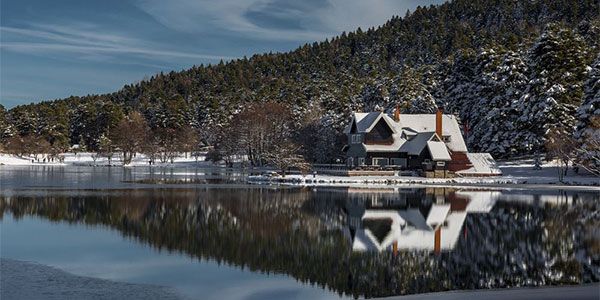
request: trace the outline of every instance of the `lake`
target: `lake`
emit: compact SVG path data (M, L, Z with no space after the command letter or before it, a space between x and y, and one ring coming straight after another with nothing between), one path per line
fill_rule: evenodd
M293 187L245 184L245 173L221 169L171 168L125 168L58 166L39 166L17 167L0 166L1 257L52 266L76 275L123 282L164 286L186 299L331 299L399 295L440 291L590 283L600 281L600 191L458 189L454 188L332 187Z

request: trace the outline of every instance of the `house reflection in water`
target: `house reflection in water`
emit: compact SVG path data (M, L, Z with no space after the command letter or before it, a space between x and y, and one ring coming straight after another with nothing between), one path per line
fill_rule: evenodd
M351 242L353 251L377 251L405 249L410 250L429 250L438 253L444 250L450 250L454 248L461 234L466 235L466 230L463 229L467 215L475 213L488 213L493 207L501 192L495 191L458 191L451 189L438 188L434 189L391 189L348 189L348 199L345 207L348 219L347 235Z

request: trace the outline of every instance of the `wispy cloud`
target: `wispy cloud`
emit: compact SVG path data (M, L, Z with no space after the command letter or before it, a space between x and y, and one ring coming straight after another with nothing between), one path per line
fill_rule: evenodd
M239 33L247 37L255 39L284 40L317 40L334 34L335 32L308 27L293 29L285 28L277 28L262 26L247 16L251 13L269 7L273 0L249 0L245 1L231 0L200 0L196 1L188 0L174 0L170 1L152 0L138 0L138 6L162 24L172 29L185 32L204 32L219 31L225 33ZM302 17L306 11L290 10L282 10L277 12L280 18L287 18L291 21Z
M162 59L177 58L187 58L211 60L230 59L234 57L188 52L176 51L168 49L162 49L142 40L118 34L99 31L91 25L85 25L78 27L50 24L30 24L30 28L23 28L0 26L0 32L2 32L2 41L0 48L10 51L47 54L51 52L63 54L68 53L75 53L83 55L82 57L94 57L94 55L118 54L133 55L149 57L157 57Z
M237 33L257 39L306 41L304 40L318 40L333 36L345 31L352 31L359 27L364 29L380 25L395 15L403 15L408 9L412 10L419 5L440 4L447 0L339 0L307 0L303 1L289 0L249 0L245 1L233 0L173 0L169 1L157 0L138 0L138 7L148 13L165 26L175 30L189 32L223 31ZM300 28L288 28L284 26L269 26L265 19L276 19L280 23L297 24Z

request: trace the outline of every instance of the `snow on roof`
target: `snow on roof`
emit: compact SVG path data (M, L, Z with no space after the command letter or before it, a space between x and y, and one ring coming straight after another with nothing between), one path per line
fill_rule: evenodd
M410 155L419 155L427 145L427 142L431 140L431 139L435 134L435 132L421 132L423 133L418 133L411 139L404 143L400 149L402 152L406 152Z
M380 112L372 112L368 113L361 113L356 122L357 122L357 128L358 132L366 132L380 117L382 113Z
M406 140L402 138L400 134L393 134L393 143L389 145L381 144L363 144L365 148L367 151L382 152L396 152L405 144Z
M350 133L351 131L352 125L355 121L356 124L357 132L362 133L369 132L385 114L381 112L371 112L367 113L354 113L353 119L348 126L344 130L345 133ZM386 120L388 124L392 129L394 131L393 125Z
M400 217L399 212L394 210L366 210L362 218L363 220L368 219L388 219L393 220L389 231L381 242L377 239L370 229L361 229L356 231L352 246L353 250L358 251L375 250L380 251L384 250L392 245L398 235L400 236L401 226L406 223L404 219Z
M441 205L437 204L433 204L431 208L430 209L426 222L429 226L433 228L437 225L443 224L450 210L450 204Z
M398 211L399 214L410 226L415 228L419 230L431 230L426 221L421 213L418 209L406 209L408 210L404 210Z
M371 235L367 235L366 230L357 230L354 237L352 247L353 251L359 251L376 250L380 251L382 250L380 245L375 238Z
M467 157L473 165L472 167L466 170L458 171L457 173L465 175L479 175L483 174L490 175L502 175L502 172L491 155L488 153L467 153Z
M447 150L445 142L428 141L427 146L431 155L433 161L450 161L451 159L450 155Z
M457 118L452 115L444 114L442 117L442 136L450 136L450 140L447 144L450 150L458 152L467 152L467 148L461 133ZM400 126L403 128L410 128L418 132L435 132L436 126L436 114L402 114L400 117Z
M461 234L461 230L466 218L467 214L466 212L451 212L447 217L445 221L447 226L442 227L441 238L441 249L453 249L455 246L458 239Z
M497 199L503 194L499 191L457 191L456 194L470 198L470 202L467 206L466 211L469 213L489 213L496 203Z

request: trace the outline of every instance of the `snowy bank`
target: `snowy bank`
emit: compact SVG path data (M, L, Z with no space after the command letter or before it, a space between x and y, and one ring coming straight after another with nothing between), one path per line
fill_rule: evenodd
M39 155L37 160L32 156L24 157L8 154L0 153L0 165L73 165L96 166L108 166L109 162L107 158L98 156L96 153L88 152L82 152L78 153L64 153L60 155L65 159L61 162L56 159L53 161L48 159L46 155ZM165 163L155 160L152 166L165 166L180 165L199 164L212 165L212 162L205 162L205 155L195 157L189 154L181 154L174 158L173 163L169 162ZM142 154L137 154L128 166L149 166L149 161L148 157ZM115 166L123 166L120 155L115 154L111 160L110 165Z

